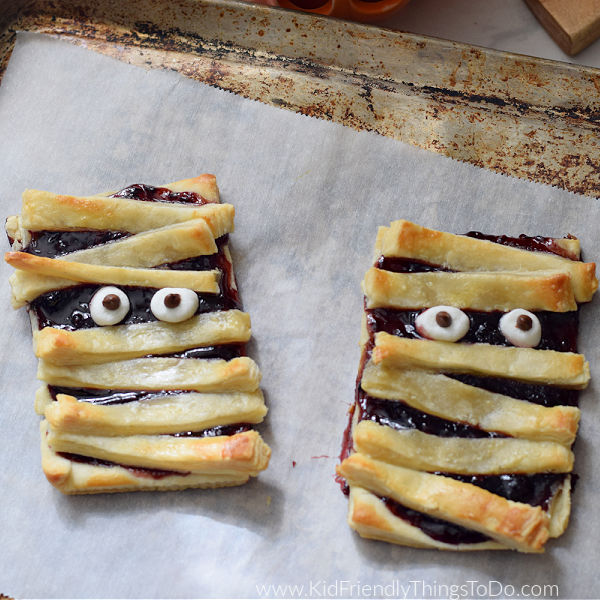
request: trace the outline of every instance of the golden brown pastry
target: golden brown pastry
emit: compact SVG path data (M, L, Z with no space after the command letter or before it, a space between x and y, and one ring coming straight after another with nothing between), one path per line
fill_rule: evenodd
M579 421L577 390L585 388L590 378L588 362L576 349L578 319L577 302L589 301L598 286L594 263L581 263L579 241L573 238L487 236L474 232L462 236L435 231L402 220L378 230L374 266L367 271L363 284L365 303L361 335L362 353L355 402L351 409L338 472L344 490L349 493L348 523L362 536L415 547L450 550L513 549L524 552L542 552L548 538L562 535L569 521L573 445Z
M271 450L252 426L263 420L267 410L260 387L260 369L244 351L251 334L249 315L242 311L228 248L228 234L233 231L233 206L220 203L216 179L210 174L157 187L136 184L118 192L82 198L29 190L23 194L23 214L8 218L6 227L12 247L5 260L17 269L10 279L14 308L26 305L30 315L36 356L40 359L37 376L45 383L36 393L35 410L45 417L41 424L42 467L49 481L63 492L69 494L145 490L171 490L197 487L241 485L267 467Z

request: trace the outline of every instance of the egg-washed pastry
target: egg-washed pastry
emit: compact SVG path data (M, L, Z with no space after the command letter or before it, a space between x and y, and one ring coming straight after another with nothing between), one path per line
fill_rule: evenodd
M489 236L474 232L462 236L430 230L402 220L379 229L375 250L375 263L363 280L365 303L361 339L362 353L355 396L337 473L349 498L348 524L362 536L415 547L451 550L512 549L524 552L542 552L548 538L562 535L569 520L573 462L572 448L579 422L578 391L586 387L590 378L588 363L577 351L578 303L590 301L598 285L594 264L581 262L579 241L572 237L561 238Z
M17 270L10 278L13 307L27 306L31 321L35 354L39 359L38 377L44 384L36 393L35 407L40 416L42 466L48 481L67 494L230 486L242 484L267 467L271 450L252 426L262 421L267 411L261 390L259 367L246 355L245 346L251 335L249 314L243 312L228 247L228 235L233 231L234 207L220 202L215 176L203 175L158 187L136 184L115 193L80 198L27 189L23 196L22 214L7 219L6 228L12 247L5 260Z

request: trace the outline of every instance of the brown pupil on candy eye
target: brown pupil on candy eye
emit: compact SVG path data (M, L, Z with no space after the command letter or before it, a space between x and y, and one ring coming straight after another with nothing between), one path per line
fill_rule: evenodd
M523 331L528 331L533 327L533 322L530 316L526 315L521 315L517 318L516 325L517 328Z
M440 311L436 316L436 321L439 326L445 328L450 327L452 323L452 318L448 312L444 311Z
M181 297L180 295L175 293L172 293L165 296L164 303L167 308L175 308L180 305L181 301Z
M103 299L102 303L105 308L112 311L116 310L120 307L121 301L119 297L115 294L109 294Z

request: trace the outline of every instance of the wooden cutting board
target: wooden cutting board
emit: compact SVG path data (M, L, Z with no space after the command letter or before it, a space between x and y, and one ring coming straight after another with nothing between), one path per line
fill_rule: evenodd
M600 35L600 0L524 0L540 22L560 47L569 55L575 55L597 39Z

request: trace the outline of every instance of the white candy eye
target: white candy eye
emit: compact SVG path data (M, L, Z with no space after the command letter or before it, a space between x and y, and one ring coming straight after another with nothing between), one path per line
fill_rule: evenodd
M197 294L192 290L184 288L163 288L156 292L152 298L150 306L152 312L157 319L167 322L174 323L180 322L188 319L194 315L198 307L199 302Z
M499 323L499 327L501 332L507 340L515 346L531 348L535 347L540 343L542 331L539 320L535 314L523 309L515 309L501 316Z
M130 308L130 303L126 294L117 287L108 286L101 288L95 293L90 301L89 306L91 316L95 323L100 326L105 326L114 325L122 321L127 314Z
M436 340L454 342L465 336L469 329L470 325L469 319L465 313L456 307L446 306L437 306L428 309L418 315L415 320L415 325L418 333L424 337Z

